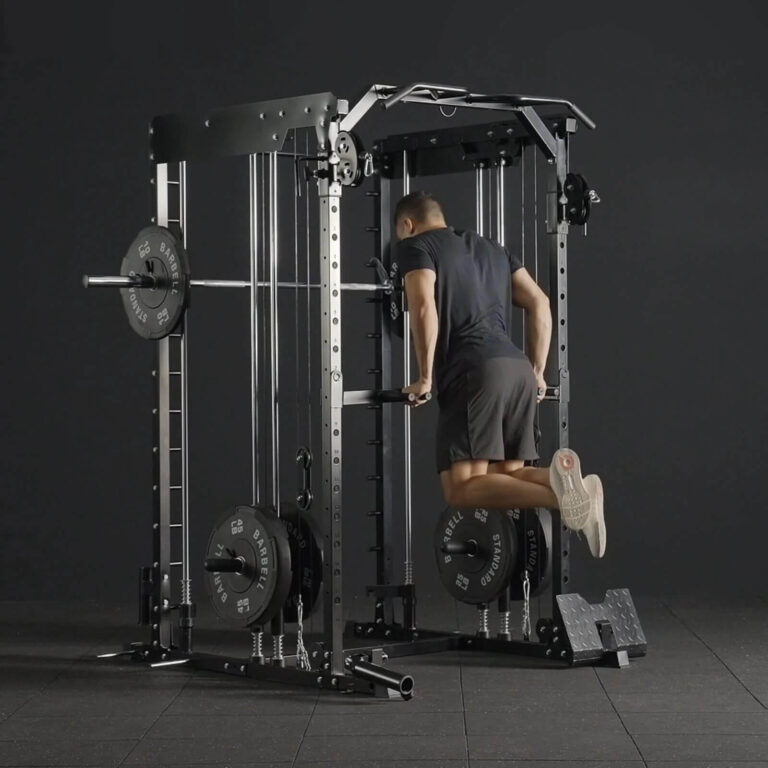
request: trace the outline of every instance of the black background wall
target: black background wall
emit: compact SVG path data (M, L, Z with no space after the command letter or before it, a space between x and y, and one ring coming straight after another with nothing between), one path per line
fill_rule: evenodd
M149 216L147 122L157 114L328 90L352 100L371 82L401 84L422 79L485 90L567 96L588 111L600 125L595 133L580 131L574 143L574 167L585 174L603 196L586 238L573 237L570 283L572 441L588 471L600 472L605 482L609 543L604 561L592 562L583 545L574 545L574 587L592 596L613 585L655 594L673 591L761 591L766 522L762 305L768 273L762 212L767 165L763 137L768 108L763 48L767 30L764 4L582 3L452 2L364 4L221 1L215 4L3 2L0 113L2 264L0 598L133 597L136 568L149 559L152 348L129 332L116 293L82 290L81 273L115 273L124 249ZM227 505L249 497L247 296L195 295L189 330L193 351L191 404L193 551L200 553L211 521ZM190 247L197 276L247 277L247 177L243 162L190 169ZM414 412L414 503L417 579L428 591L436 582L430 544L435 515L443 506L431 456L436 408ZM348 454L345 531L350 593L373 579L363 455L347 441ZM361 303L345 305L345 372L348 388L363 387L369 310ZM375 117L364 137L434 124L435 115L403 109ZM344 280L365 279L366 239L345 239ZM362 227L370 221L369 206L349 193L344 208ZM451 221L470 226L474 211L454 204ZM352 413L347 440L364 427Z

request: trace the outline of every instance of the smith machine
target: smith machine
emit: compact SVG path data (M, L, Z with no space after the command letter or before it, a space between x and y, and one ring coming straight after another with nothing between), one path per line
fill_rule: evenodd
M119 277L84 277L85 285L119 287L131 327L144 338L154 340L153 564L141 569L140 622L151 629L148 642L129 644L122 653L157 666L181 664L237 675L342 691L411 698L414 680L387 667L387 658L459 648L532 655L573 664L610 663L622 666L646 651L646 642L628 589L608 590L604 602L593 605L569 589L569 532L551 510L446 509L435 528L434 549L441 581L453 597L479 607L479 628L473 635L418 627L411 537L410 408L404 408L404 500L393 499L392 405L408 400L395 385L410 382L409 315L394 250L390 252L392 203L412 178L464 171L475 174L477 231L506 244L505 183L512 165L520 169L524 224L526 183L536 191L537 155L545 158L547 259L534 258L535 279L548 277L556 340L545 376L551 384L539 413L548 423L540 453L548 455L569 443L569 382L567 328L567 242L570 225L586 225L591 205L600 200L581 175L569 171L569 142L579 123L593 130L595 123L574 104L560 99L501 94L478 94L461 87L418 83L403 87L372 85L353 106L329 92L217 109L196 117L156 116L149 130L156 208L152 225L140 231L123 260ZM194 606L190 580L188 434L188 337L185 313L191 288L246 288L250 295L253 490L250 502L229 508L211 532L204 565L209 595L219 616L251 633L252 649L249 659L199 653L193 649ZM250 279L241 281L191 280L187 254L186 163L229 156L248 156L250 180ZM344 622L342 595L342 409L365 404L374 414L373 448L375 507L367 513L375 522L376 584L366 587L375 605L371 621ZM294 503L281 500L278 388L278 294L284 288L306 296L306 359L311 360L310 326L319 329L321 452L312 455L311 363L306 362L307 435L294 454L302 478ZM353 130L374 105L387 110L404 102L429 105L447 117L466 109L494 112L495 122L388 136L366 151ZM375 211L376 254L368 263L377 277L374 283L341 283L341 201L343 189L361 186L367 180ZM342 370L342 294L366 290L374 312L372 390L345 391ZM278 237L278 168L290 159L294 172L294 281L278 282L278 264L287 254ZM405 561L402 581L394 576L392 528L395 509L405 515ZM322 640L304 645L303 623L323 594ZM530 622L530 597L550 593L551 613L538 619L533 639ZM306 267L303 277L298 273L300 207L304 208ZM269 456L260 456L267 430L260 437L260 399L268 402ZM512 601L521 602L522 636L514 637L509 623ZM284 650L285 623L296 623L296 653ZM499 632L493 637L489 629L489 605L498 606ZM399 336L403 339L402 378L393 378ZM310 291L319 291L321 312L310 320ZM320 212L310 237L310 197ZM265 653L264 635L271 636L272 653ZM319 282L311 281L311 264L318 270Z

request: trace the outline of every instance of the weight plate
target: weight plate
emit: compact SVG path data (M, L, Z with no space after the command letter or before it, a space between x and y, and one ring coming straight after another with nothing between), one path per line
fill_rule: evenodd
M295 623L298 619L298 595L301 594L303 607L303 618L308 617L317 603L323 577L323 557L321 536L312 522L308 512L301 511L293 504L281 503L281 519L285 524L290 546L292 570L292 581L288 598L284 606L284 620Z
M438 569L442 583L454 598L470 604L488 603L498 596L510 581L517 557L517 532L508 511L504 510L468 509L457 509L448 507L441 515L435 530L434 545ZM477 548L476 554L455 554L443 552L442 548L448 544L458 545L471 541Z
M143 338L157 340L169 335L178 325L188 305L190 273L188 259L183 246L167 228L151 225L141 230L129 248L122 262L120 272L122 276L144 275L155 278L158 284L152 288L121 288L120 291L131 328Z
M275 615L288 596L291 583L291 558L289 541L285 525L269 510L246 506L237 506L225 515L212 531L207 548L207 558L242 558L244 562L241 573L206 572L206 586L214 608L220 617L237 626L248 627L264 624Z
M523 600L523 571L527 567L532 597L539 594L548 587L551 580L552 562L551 548L552 536L552 519L550 511L544 508L523 510L510 510L510 516L513 521L517 534L518 548L518 558L512 573L510 588L511 600Z

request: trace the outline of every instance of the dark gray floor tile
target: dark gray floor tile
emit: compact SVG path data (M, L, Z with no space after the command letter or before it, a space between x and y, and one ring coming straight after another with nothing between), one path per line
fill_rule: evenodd
M250 682L235 680L210 681L193 679L178 696L164 714L174 715L308 715L313 711L318 694L313 690L280 686L251 684Z
M585 731L577 728L573 729L526 731L512 730L506 734L486 735L468 734L470 760L481 759L514 759L561 760L573 763L584 760L635 760L640 758L638 751L630 737L623 731Z
M309 763L336 760L347 765L354 764L353 761L379 761L389 766L392 761L425 760L437 761L463 759L466 755L465 737L463 733L443 734L436 736L404 736L394 739L390 736L307 736L302 743L297 762Z
M758 761L768 759L768 735L678 734L673 735L650 734L638 735L634 738L643 757L648 761L670 760L675 761L691 761L695 760L706 761Z
M320 763L316 760L303 761L299 760L294 764L299 768L426 768L469 768L469 762L465 759L414 760L355 760L324 761Z
M601 668L597 672L606 692L610 695L625 693L717 693L724 696L737 695L744 690L744 686L726 670L721 673L711 674L682 673L650 670L640 670L636 668L624 669L611 669Z
M145 735L146 739L176 739L197 738L228 741L235 741L241 738L252 739L261 735L268 736L272 735L301 736L305 731L309 722L309 713L301 715L214 715L210 714L200 715L162 715Z
M286 762L290 763L294 758L302 737L281 734L274 736L265 736L232 740L203 738L175 740L162 740L146 739L140 742L125 761L124 765L156 766L161 765L179 765L188 766L203 763L216 763L227 766L231 763Z
M687 761L683 762L675 761L663 761L661 762L655 761L645 763L650 768L768 768L768 761L715 761L707 760L705 761Z
M170 691L155 691L119 690L113 691L94 690L73 692L61 691L54 693L44 692L31 697L13 716L62 717L78 716L83 717L159 716L178 695L178 690Z
M622 713L622 720L630 734L768 734L768 711L750 713L744 712L666 713Z
M149 730L155 718L151 716L88 717L63 715L58 717L33 717L13 716L0 725L0 741L59 740L138 740Z
M610 699L620 714L635 712L660 713L741 712L763 712L764 708L759 701L747 691L743 690L725 693L703 691L679 693L610 693ZM766 694L764 703L768 704L768 694Z
M9 717L19 709L33 694L29 693L9 694L3 692L0 696L0 722Z
M560 692L599 693L603 690L600 682L592 669L571 668L553 669L532 669L508 667L499 667L495 669L470 669L462 668L462 685L465 692L482 693L493 691L499 693L506 692L510 695L518 696L523 695L528 696L533 692Z
M551 712L579 712L612 713L614 709L609 699L602 690L596 693L560 692L549 691L529 693L519 696L502 696L485 694L481 691L468 691L463 695L466 712L529 712L538 716Z
M364 712L360 713L332 714L314 713L306 736L373 735L415 735L426 736L430 735L464 733L464 715L460 712L452 713L442 712L438 713L413 711L409 708L403 708L396 712L388 711Z
M580 761L576 763L570 760L482 760L472 759L469 768L567 768L572 765L578 768L644 768L645 764L641 759L632 761L626 760L611 760L607 761L597 760ZM677 768L688 768L688 766L683 767L678 765Z
M119 765L123 759L135 745L134 741L41 741L0 742L0 766L13 766L13 768L22 768L26 766L98 766L98 768L108 768Z
M466 713L466 730L468 734L479 735L487 734L494 735L551 732L567 729L588 731L599 734L611 732L626 733L619 716L614 712L586 713L575 710L571 711L550 712L543 718L541 712L520 711L514 712L500 712Z

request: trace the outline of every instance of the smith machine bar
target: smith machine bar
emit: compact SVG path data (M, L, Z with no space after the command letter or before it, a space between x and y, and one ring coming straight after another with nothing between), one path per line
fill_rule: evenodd
M537 155L546 161L547 274L557 342L545 373L550 384L540 414L552 423L541 434L548 455L569 443L569 382L567 330L567 237L571 225L585 225L597 196L582 177L569 171L569 142L579 123L592 130L596 124L574 104L561 99L503 94L479 94L454 86L418 83L404 87L372 85L353 106L329 92L235 106L192 117L171 115L154 118L149 129L156 207L152 225L140 231L123 260L120 277L84 277L85 286L118 286L132 328L155 343L153 564L141 570L140 623L150 627L150 639L109 656L128 655L156 666L184 664L236 675L388 697L414 695L414 679L386 668L387 658L459 648L531 655L569 662L627 664L629 657L646 654L646 642L628 589L609 590L603 603L591 604L569 589L569 531L550 510L445 510L436 526L434 548L440 579L453 597L479 607L479 627L475 635L424 629L417 624L411 516L410 408L404 408L405 563L401 584L393 573L392 527L396 504L392 494L392 403L414 401L394 387L396 337L402 337L402 382L410 382L409 313L395 258L390 250L392 203L400 189L407 194L412 178L464 171L475 174L477 231L506 244L505 182L509 166L520 166L525 224L525 164L533 168L535 201ZM238 659L193 650L194 603L191 596L189 526L187 305L191 288L243 288L250 296L253 491L250 503L229 508L211 532L204 565L208 591L218 615L252 634L252 654ZM192 280L187 256L186 163L238 155L250 158L250 280ZM308 325L310 289L320 293L321 455L315 459L310 445L300 446L295 457L303 478L295 504L281 501L277 307L279 289L306 290ZM375 528L376 584L366 587L375 602L372 622L344 622L342 582L342 408L363 403L374 412L375 494ZM495 122L391 136L376 141L368 152L353 130L375 104L387 109L401 103L420 103L444 110L475 109L502 113ZM341 200L343 187L357 188L370 176L375 213L376 254L368 263L378 278L374 283L341 283ZM340 297L351 290L369 292L374 311L374 389L343 390ZM300 165L307 204L307 268L304 280L278 281L278 166L285 157L294 162L296 196L301 198ZM259 401L265 390L269 407L269 477L260 477ZM303 619L316 605L323 590L323 640L303 646ZM538 618L535 640L531 638L529 598L547 591L551 594L551 615ZM510 602L522 601L523 635L515 640L510 627ZM259 369L260 341L269 326L269 376ZM319 217L310 241L309 184L316 188ZM295 655L284 651L285 623L297 623ZM488 605L498 604L499 632L491 638ZM319 509L315 505L311 469L320 461ZM318 254L319 281L310 280L310 253ZM300 130L306 137L306 153L298 155ZM264 653L264 635L272 638L272 653ZM539 278L538 247L534 248L534 273ZM402 601L402 620L396 618L395 600ZM308 152L312 134L317 154Z

